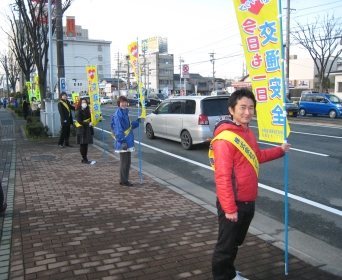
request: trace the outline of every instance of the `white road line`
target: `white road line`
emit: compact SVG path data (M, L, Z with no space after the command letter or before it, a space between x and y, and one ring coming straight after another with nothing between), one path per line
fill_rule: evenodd
M323 210L337 215L342 216L342 211L324 205L292 194L288 192L288 197ZM140 143L141 145L167 155L184 161L198 166L212 171L212 169L210 166L179 156L151 146L143 143ZM275 193L279 194L283 196L285 195L285 192L271 187L260 183L257 185L262 188ZM110 134L110 132L105 130L103 131L109 134ZM94 127L96 128L94 129L102 130L102 129ZM135 144L140 142L135 140Z
M324 205L295 195L288 193L288 197L293 199L307 204L321 209L326 211L337 215L342 216L342 211ZM277 189L275 189L266 185L259 183L258 186L262 188L281 195L285 196L285 192Z
M312 154L325 157L329 157L329 155L325 154L318 153L305 150L298 149L294 148L289 148L292 150L298 151L304 153ZM257 141L260 145L261 144L272 146L276 146L276 147L280 145L274 144L273 144L265 142Z

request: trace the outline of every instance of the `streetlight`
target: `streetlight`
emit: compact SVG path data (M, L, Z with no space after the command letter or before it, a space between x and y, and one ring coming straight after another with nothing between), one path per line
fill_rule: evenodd
M80 56L76 56L73 58L81 58L86 60L88 64L89 65L90 65L90 61L98 57L94 57L89 60L87 58Z

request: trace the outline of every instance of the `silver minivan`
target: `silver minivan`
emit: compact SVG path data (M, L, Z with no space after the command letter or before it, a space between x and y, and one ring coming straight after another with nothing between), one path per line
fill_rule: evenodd
M189 150L196 144L210 142L213 138L213 134L216 121L220 116L228 114L228 100L229 96L225 95L221 95L219 96L184 96L176 97L164 100L152 113L147 116L144 122L144 130L148 139L153 139L157 137L163 138L180 142L183 148Z

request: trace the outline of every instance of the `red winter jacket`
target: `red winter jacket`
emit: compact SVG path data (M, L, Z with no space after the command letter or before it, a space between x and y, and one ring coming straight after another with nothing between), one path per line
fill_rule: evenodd
M229 214L234 213L237 211L236 201L241 202L250 202L256 199L258 191L258 178L253 167L242 153L232 144L225 140L215 140L212 146L214 153L215 166L216 170L215 172L216 192L221 206L224 212ZM250 129L245 130L243 126L237 125L231 121L227 120L218 124L214 132L214 136L225 130L231 131L237 134L245 140L253 150L258 158L259 164L273 160L281 157L285 154L281 147L272 148L264 150L260 150L257 144L254 132Z

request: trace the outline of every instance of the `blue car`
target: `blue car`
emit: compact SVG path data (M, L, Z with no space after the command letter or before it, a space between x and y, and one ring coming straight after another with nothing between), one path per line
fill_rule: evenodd
M335 118L338 116L342 116L342 100L337 96L332 94L318 93L310 93L306 94L302 94L299 105L299 115L304 116L307 114L312 114L313 116L322 115L329 115L330 118Z

